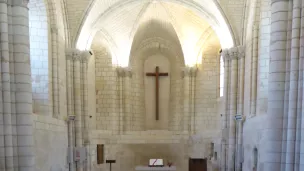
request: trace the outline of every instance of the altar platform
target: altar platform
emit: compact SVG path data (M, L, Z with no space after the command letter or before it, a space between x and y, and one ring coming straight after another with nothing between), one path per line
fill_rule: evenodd
M134 169L137 171L175 171L176 169L176 167L175 166L167 167L169 166L161 167L152 167L142 166L138 166Z

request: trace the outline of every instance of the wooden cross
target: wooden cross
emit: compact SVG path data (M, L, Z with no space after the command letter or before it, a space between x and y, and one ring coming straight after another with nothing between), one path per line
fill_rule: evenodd
M159 120L159 77L162 76L167 76L170 74L166 73L161 73L159 72L159 68L160 67L156 66L155 71L155 73L146 73L146 76L154 76L156 77L155 86L156 90L155 91L155 106L156 104L155 108L156 106L156 120Z

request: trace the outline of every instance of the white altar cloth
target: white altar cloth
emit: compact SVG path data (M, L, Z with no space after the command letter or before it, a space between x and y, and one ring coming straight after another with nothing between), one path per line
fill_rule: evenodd
M152 167L142 166L138 166L134 169L137 171L175 171L176 169L176 167L175 166L167 167L169 166L163 167Z

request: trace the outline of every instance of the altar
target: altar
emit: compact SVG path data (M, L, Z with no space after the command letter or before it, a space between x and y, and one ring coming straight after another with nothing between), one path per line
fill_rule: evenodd
M152 167L142 166L138 166L134 169L137 171L175 171L176 169L176 167L175 166L167 167L169 166L159 167Z

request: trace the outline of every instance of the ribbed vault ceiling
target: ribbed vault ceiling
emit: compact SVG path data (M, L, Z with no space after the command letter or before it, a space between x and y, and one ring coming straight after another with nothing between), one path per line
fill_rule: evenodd
M186 58L197 58L201 51L202 46L209 36L215 33L212 26L205 20L195 12L180 4L167 1L142 1L142 3L128 3L128 6L122 2L120 6L113 6L117 0L105 1L102 6L99 6L97 1L93 8L100 7L100 11L106 11L103 13L94 15L99 16L94 20L90 18L86 19L91 21L91 41L97 32L104 37L110 47L113 56L123 63L127 63L131 48L133 43L140 44L140 42L152 37L166 37L166 39L172 38L172 40L167 40L174 42L179 41L186 61ZM158 28L154 27L146 27L150 25L153 20L158 22L157 26L162 28L158 30L166 30L170 32L161 33L157 33ZM167 36L164 34L170 34L171 31L172 36ZM145 27L144 31L140 30ZM116 10L112 8L118 8Z

